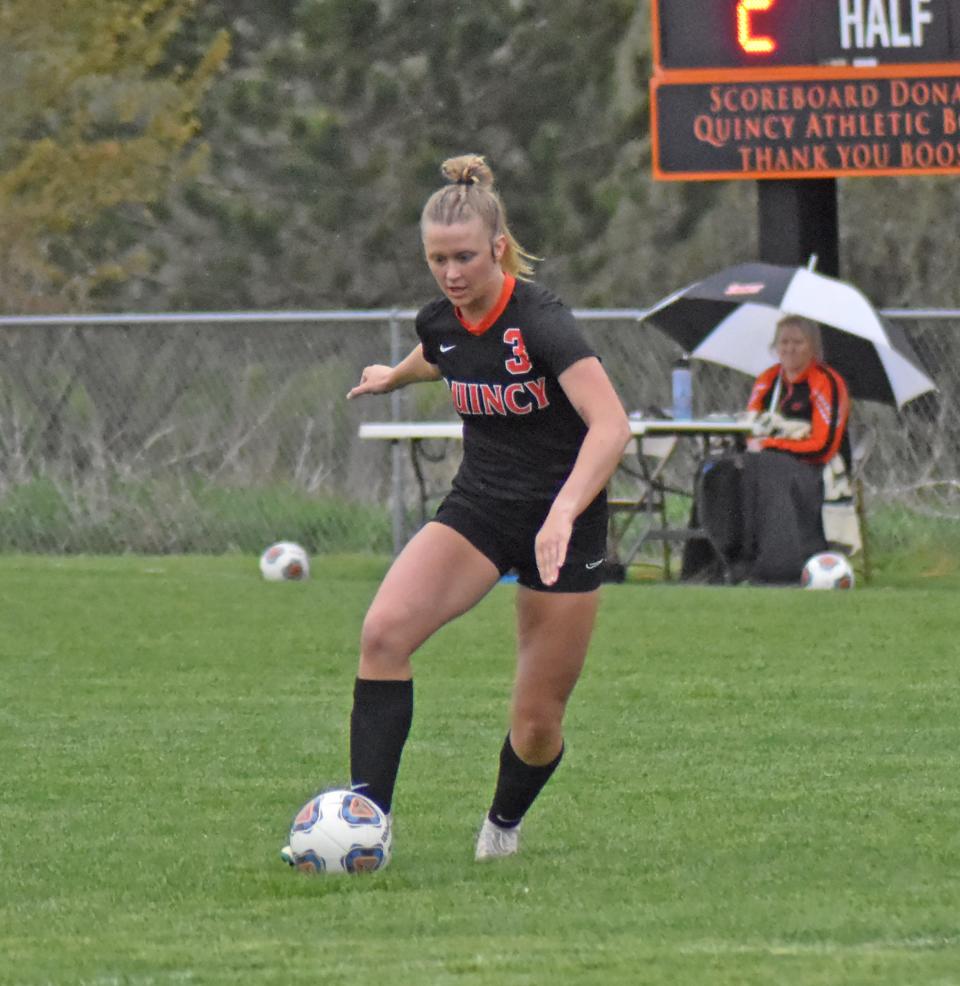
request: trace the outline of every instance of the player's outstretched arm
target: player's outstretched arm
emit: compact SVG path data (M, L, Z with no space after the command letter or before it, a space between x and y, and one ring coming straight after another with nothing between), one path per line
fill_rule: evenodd
M541 578L547 586L554 583L564 562L574 521L605 486L618 466L625 447L631 436L629 422L619 399L599 361L594 357L580 359L560 375L559 382L588 429L573 469L560 491L536 539L535 550Z
M428 362L423 356L422 347L419 343L408 356L394 367L380 364L376 364L365 367L361 374L360 382L347 393L347 399L369 394L385 394L412 383L434 381L440 379L440 373L438 367Z

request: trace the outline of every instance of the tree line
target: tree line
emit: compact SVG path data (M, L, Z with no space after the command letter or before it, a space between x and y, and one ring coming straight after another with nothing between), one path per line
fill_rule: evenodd
M649 131L650 15L644 0L595 0L589 6L569 0L268 0L9 0L0 11L4 114L0 121L0 283L5 311L416 307L434 291L420 256L417 222L422 202L439 183L439 162L464 150L485 153L495 170L514 230L525 247L542 258L539 277L577 306L641 306L727 263L756 258L756 190L752 182L658 183L651 179ZM841 269L882 306L946 306L959 304L953 241L960 185L954 177L840 180Z

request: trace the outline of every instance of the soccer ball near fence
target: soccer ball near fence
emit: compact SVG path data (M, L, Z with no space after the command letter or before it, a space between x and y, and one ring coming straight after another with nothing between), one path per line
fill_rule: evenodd
M278 542L267 548L261 556L259 564L260 570L264 578L270 581L303 580L309 577L309 558L305 550L298 544L291 542Z
M392 839L390 819L373 801L355 792L347 790L330 790L317 795L304 805L293 820L288 843L295 866L301 871L311 873L362 873L384 868L390 861Z
M801 585L808 589L851 589L854 585L854 573L849 561L843 554L836 552L821 552L808 559L803 568L801 578Z

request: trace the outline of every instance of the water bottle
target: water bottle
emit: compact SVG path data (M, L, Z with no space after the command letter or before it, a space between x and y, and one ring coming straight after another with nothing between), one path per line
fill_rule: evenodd
M689 359L685 353L673 363L672 374L672 388L673 416L674 420L691 420L693 416L693 399L692 372Z

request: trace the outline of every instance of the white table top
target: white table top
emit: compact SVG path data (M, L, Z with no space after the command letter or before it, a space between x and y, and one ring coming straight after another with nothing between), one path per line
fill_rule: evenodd
M676 421L669 419L644 419L630 418L631 431L634 437L655 434L666 435L725 435L748 434L752 431L749 423L731 418L708 418L685 421ZM462 439L462 423L458 421L423 421L419 422L369 422L360 424L358 434L361 439L400 440L449 439Z

